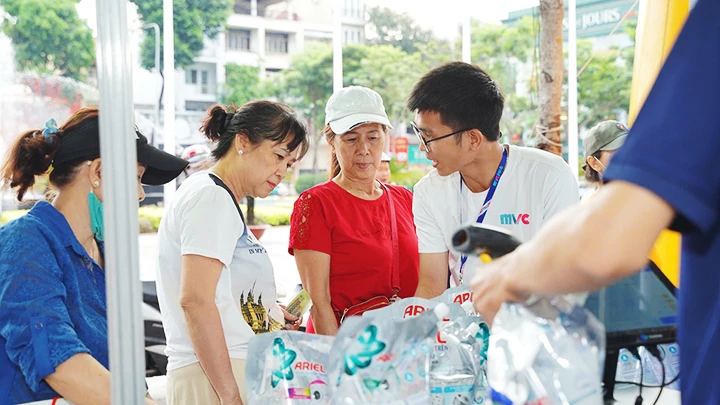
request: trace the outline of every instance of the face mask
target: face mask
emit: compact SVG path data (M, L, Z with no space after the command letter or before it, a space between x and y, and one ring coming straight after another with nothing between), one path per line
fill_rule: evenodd
M602 169L599 173L600 178L602 179L603 175L607 168L606 167L601 161L600 159L596 158L595 157L595 161L600 165L601 165Z
M90 216L91 225L91 229L97 240L102 241L104 240L104 233L103 210L103 204L91 190L88 196L88 204Z

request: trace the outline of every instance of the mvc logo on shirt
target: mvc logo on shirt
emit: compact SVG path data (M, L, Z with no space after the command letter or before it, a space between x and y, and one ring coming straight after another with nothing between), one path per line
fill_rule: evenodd
M501 225L514 225L519 224L528 225L530 224L529 215L521 213L516 215L514 214L500 214L500 221Z

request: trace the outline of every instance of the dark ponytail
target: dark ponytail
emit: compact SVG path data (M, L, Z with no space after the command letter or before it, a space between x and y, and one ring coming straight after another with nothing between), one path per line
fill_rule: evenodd
M226 131L227 127L235 113L236 108L232 105L227 108L227 112L221 105L214 105L208 112L208 117L203 122L201 129L202 133L212 142L217 142Z
M4 186L8 186L15 191L18 200L22 200L27 191L33 187L36 177L44 175L52 168L49 180L54 187L61 188L74 180L77 168L84 159L67 162L55 167L52 166L53 160L61 142L62 137L67 131L89 119L97 118L98 114L97 108L83 108L74 113L63 126L59 128L57 133L44 135L42 130L32 130L24 133L17 138L8 153L7 157L0 170L0 181Z
M59 143L56 135L50 135L46 139L41 130L31 130L23 134L17 138L10 150L7 159L4 163L2 169L2 177L3 183L16 190L18 200L21 200L27 191L34 185L36 176L40 176L46 173L50 167Z
M208 139L217 143L212 153L214 158L219 160L230 152L237 134L242 134L246 136L252 145L257 145L265 141L270 141L281 144L290 138L289 149L293 151L300 148L298 160L306 153L309 147L309 142L305 126L290 107L280 103L264 100L259 100L246 103L238 109L234 106L224 107L217 104L208 110L208 115L200 129Z

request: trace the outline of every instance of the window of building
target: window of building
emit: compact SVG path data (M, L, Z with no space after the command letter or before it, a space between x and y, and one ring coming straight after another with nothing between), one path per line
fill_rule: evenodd
M251 15L251 2L248 0L235 0L234 2L235 4L233 8L234 12L237 14Z
M282 69L276 68L266 68L265 70L265 74L267 78L273 78L281 72L282 72Z
M227 34L226 47L227 50L242 51L250 51L250 41L251 35L249 30L233 29L229 29Z
M209 102L189 101L185 101L185 110L188 111L207 111L208 108L214 104L215 103Z
M186 70L186 83L189 84L197 84L197 70L191 69L193 70Z
M362 1L360 0L345 0L344 5L345 6L344 15L349 17L358 18L364 18L363 14Z
M204 94L209 94L210 92L208 83L209 79L209 72L204 70L202 71L201 72L201 93Z
M289 38L288 34L278 33L266 33L266 53L284 54L288 54L288 42Z

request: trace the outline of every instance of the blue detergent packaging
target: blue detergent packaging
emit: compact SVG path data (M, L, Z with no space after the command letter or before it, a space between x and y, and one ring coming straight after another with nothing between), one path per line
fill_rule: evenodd
M330 404L330 394L327 370L330 351L335 338L292 331L280 331L257 335L251 339L248 351L249 355L246 367L246 376L249 405L289 405L312 404L323 405Z
M353 317L345 321L339 330L330 352L329 371L332 403L347 405L427 405L429 401L429 381L432 347L438 331L438 322L447 317L449 310L448 305L440 304L431 310L423 311L419 315L403 320L398 320L388 316L373 316Z

